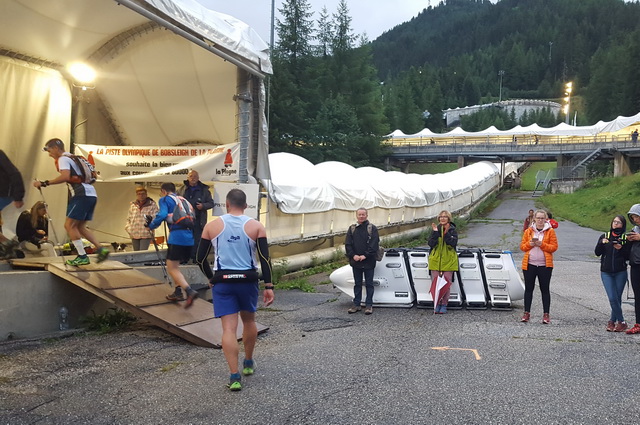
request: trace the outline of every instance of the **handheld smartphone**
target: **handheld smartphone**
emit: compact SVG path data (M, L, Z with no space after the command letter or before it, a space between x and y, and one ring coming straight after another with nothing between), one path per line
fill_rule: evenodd
M538 240L538 238L537 237L533 237L532 240L533 242L537 242Z

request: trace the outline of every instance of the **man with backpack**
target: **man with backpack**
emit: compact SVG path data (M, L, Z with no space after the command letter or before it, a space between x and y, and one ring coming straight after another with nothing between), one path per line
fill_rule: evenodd
M59 138L54 138L47 141L43 150L48 152L49 156L54 159L56 168L61 174L52 180L34 181L33 186L39 189L52 185L66 183L70 193L65 224L65 228L78 254L74 260L66 260L66 264L74 266L89 265L90 261L85 250L82 239L83 237L90 241L97 249L97 263L102 262L108 258L109 251L106 247L102 246L95 236L87 227L87 222L92 220L93 215L97 201L97 193L92 184L95 180L94 171L85 159L71 154L65 151L64 143Z
M194 243L192 229L195 215L189 202L182 197L177 195L175 184L168 182L161 185L161 197L158 202L159 211L153 220L148 223L148 227L152 230L160 226L165 219L169 225L169 233L166 263L167 270L175 285L175 291L165 297L170 301L176 302L185 300L181 290L184 289L186 296L185 308L190 308L198 295L197 291L192 289L179 269L180 262L188 262L191 255L191 249Z
M356 212L357 224L351 225L347 232L345 243L345 247L346 255L353 270L354 282L354 294L353 305L348 311L349 314L355 313L361 310L362 290L363 279L366 287L365 314L372 314L373 310L373 296L374 292L373 279L379 247L379 236L377 227L372 224L368 221L368 211L364 208L359 208Z

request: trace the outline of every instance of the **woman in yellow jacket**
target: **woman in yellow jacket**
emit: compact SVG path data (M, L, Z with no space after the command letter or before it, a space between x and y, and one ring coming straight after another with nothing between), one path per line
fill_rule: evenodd
M532 224L524 232L520 246L520 248L524 253L522 267L525 283L524 308L524 314L521 319L522 322L528 322L530 318L530 311L536 279L537 278L541 290L543 306L543 324L550 324L550 318L549 314L550 308L550 282L553 269L553 253L558 249L558 244L555 232L551 225L547 222L548 216L544 210L537 210L534 214L534 219Z

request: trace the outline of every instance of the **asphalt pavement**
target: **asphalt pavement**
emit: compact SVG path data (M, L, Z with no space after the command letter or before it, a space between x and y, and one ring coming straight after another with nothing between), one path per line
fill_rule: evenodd
M556 254L552 283L551 325L543 325L540 292L535 291L531 323L521 324L522 300L515 303L513 311L451 310L447 315L434 315L430 309L376 308L373 315L346 314L351 300L329 285L322 285L319 292L277 291L274 306L258 312L259 321L271 328L258 338L256 375L243 379L243 391L231 394L225 387L229 373L221 350L200 348L142 322L129 331L103 335L72 334L64 337L0 343L0 424L298 424L637 424L640 420L639 390L640 336L605 332L610 309L599 276L599 263L592 250L600 233L562 220L557 231L560 248ZM472 221L464 230L459 243L463 246L513 250L517 263L522 258L518 250L522 222L535 199L505 193L502 204L485 219ZM632 301L625 296L623 311L628 321L634 322Z

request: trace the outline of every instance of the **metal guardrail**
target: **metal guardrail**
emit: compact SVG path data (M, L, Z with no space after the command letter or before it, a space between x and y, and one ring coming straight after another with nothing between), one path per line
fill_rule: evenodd
M589 139L583 138L582 141L546 143L508 143L493 141L480 143L476 141L472 142L454 141L450 143L422 144L418 143L389 145L391 149L390 158L399 159L421 157L467 156L489 155L511 157L523 157L539 155L546 156L588 154L596 150L608 151L635 152L640 153L640 144L626 139L604 141L602 138L593 138Z

